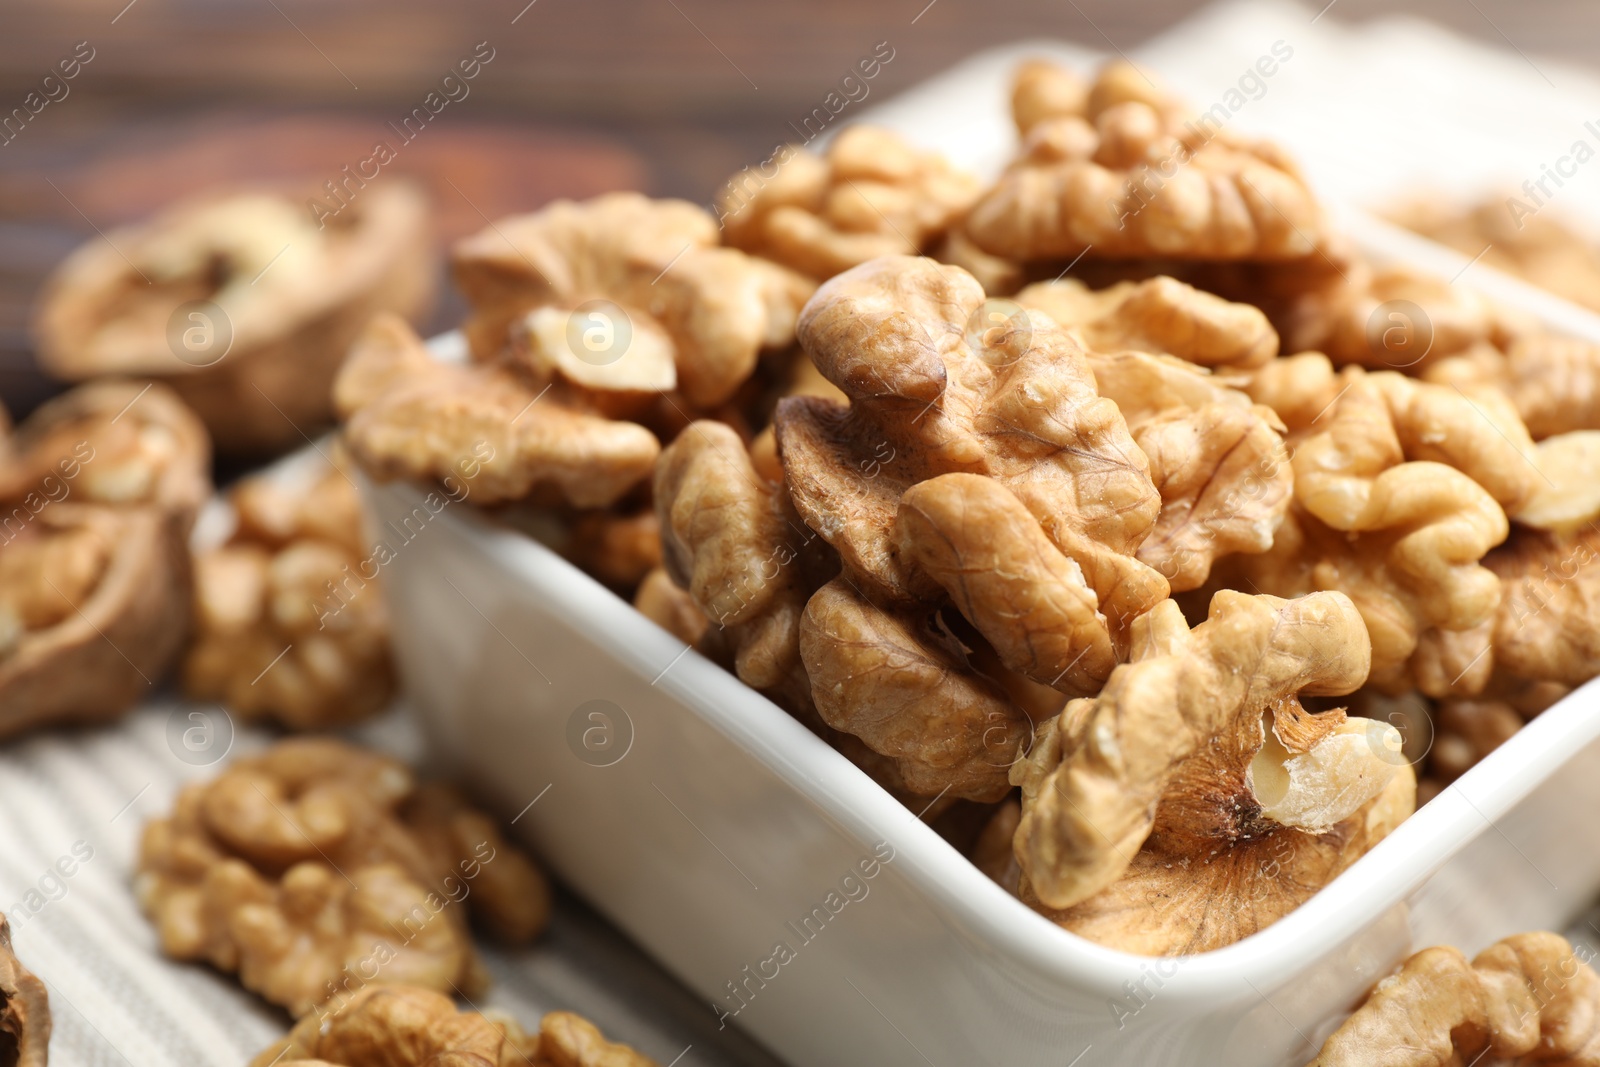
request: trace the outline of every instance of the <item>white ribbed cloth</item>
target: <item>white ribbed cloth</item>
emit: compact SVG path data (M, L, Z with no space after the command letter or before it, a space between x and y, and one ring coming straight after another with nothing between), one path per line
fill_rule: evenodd
M211 776L216 767L192 766L176 757L168 743L168 722L176 717L181 733L192 709L216 714L214 706L156 700L112 728L44 733L0 747L0 908L12 918L15 952L48 986L54 1023L50 1060L60 1067L240 1067L287 1028L288 1017L206 966L177 964L159 956L154 931L135 903L131 883L142 827L149 818L168 812L182 783ZM560 898L551 928L532 948L510 952L482 945L495 985L478 1006L508 1011L531 1029L546 1010L571 1009L592 1019L611 1037L632 1044L664 1065L718 1067L775 1067L772 1059L733 1029L718 1031L714 1014L579 902ZM358 738L414 760L420 746L403 709L358 732ZM239 730L229 756L260 748L270 740L263 730Z

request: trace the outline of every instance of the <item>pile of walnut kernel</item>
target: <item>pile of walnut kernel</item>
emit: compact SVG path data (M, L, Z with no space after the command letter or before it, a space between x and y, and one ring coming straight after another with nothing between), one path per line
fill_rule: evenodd
M485 455L476 500L566 553L649 617L774 700L946 834L1007 890L1065 927L1104 944L1153 955L1208 951L1252 934L1297 907L1539 711L1600 670L1600 567L1600 348L1545 334L1462 287L1363 259L1335 229L1293 161L1277 145L1212 128L1126 63L1112 62L1090 81L1044 62L1023 65L1013 87L1018 155L988 187L882 129L848 128L820 154L790 147L776 176L729 186L712 217L687 204L618 194L504 221L456 247L454 269L472 307L467 363L439 363L395 320L374 323L335 387L350 452L375 477L451 478L474 446ZM631 334L622 354L584 349L587 327Z

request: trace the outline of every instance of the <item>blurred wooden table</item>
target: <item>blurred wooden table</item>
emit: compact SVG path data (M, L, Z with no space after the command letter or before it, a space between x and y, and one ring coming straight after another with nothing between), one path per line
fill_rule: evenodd
M256 178L309 177L318 184L358 161L483 41L495 57L392 167L432 186L443 239L473 230L487 217L533 207L551 198L629 187L706 202L731 171L768 153L877 42L888 42L895 56L869 88L885 97L986 46L1041 34L1126 50L1200 6L1201 0L895 0L888 3L830 0L801 4L731 0L452 0L6 0L0 8L0 118L6 116L80 40L94 48L94 60L0 152L0 398L20 414L54 389L31 369L26 313L41 278L76 243L193 189ZM1326 17L1352 21L1406 10L1500 45L1509 41L1526 52L1600 63L1600 10L1580 0L1399 0L1338 0ZM435 325L451 322L460 306L446 302Z

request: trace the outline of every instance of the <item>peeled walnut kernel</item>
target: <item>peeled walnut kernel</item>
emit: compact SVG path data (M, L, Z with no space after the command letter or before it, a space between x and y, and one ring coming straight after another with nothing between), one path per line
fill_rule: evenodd
M912 484L947 473L977 473L999 481L1023 503L1058 550L1076 561L1116 630L1165 595L1165 582L1130 558L1154 521L1159 504L1143 454L1134 446L1116 406L1095 394L1093 375L1076 343L1045 321L968 341L964 327L985 299L966 272L922 259L888 257L856 268L827 282L803 313L799 336L821 372L850 397L849 407L806 397L782 400L777 417L779 448L794 505L808 525L837 549L850 573L884 595L897 598L933 595L940 587L901 562L893 544L897 501Z
M850 398L847 406L823 398L785 398L777 408L777 439L788 492L800 517L838 552L845 574L812 596L801 627L801 653L821 718L890 760L909 789L988 801L1006 792L1004 771L1028 732L1028 716L980 666L985 645L1004 670L1067 693L1093 691L1115 663L1132 618L1166 595L1167 583L1132 555L1149 530L1158 501L1144 460L1114 404L1098 395L1081 349L1043 315L1009 320L1005 327L969 330L985 300L967 273L923 259L886 256L825 282L803 313L798 335L820 371Z
M203 960L238 975L245 987L299 1015L369 984L419 984L435 990L476 990L486 981L466 926L463 904L501 934L525 939L538 931L547 912L548 890L536 869L500 837L493 825L449 794L417 789L407 768L389 758L330 739L298 739L280 743L258 756L237 760L213 780L188 786L180 793L174 814L145 827L135 885L141 905L156 926L164 953L181 960Z
M52 1023L47 991L43 983L22 964L13 953L9 921L0 914L0 1059L9 1067L46 1067Z
M707 632L710 622L690 594L676 585L664 567L659 567L649 573L640 584L633 602L636 610L690 646L698 644Z
M1591 526L1576 534L1561 535L1517 528L1505 544L1485 557L1484 565L1499 577L1502 591L1486 658L1497 672L1528 681L1577 686L1600 673L1600 634L1593 621L1600 616L1600 531Z
M1535 931L1497 941L1470 962L1455 947L1431 947L1415 954L1375 986L1363 1004L1331 1035L1309 1067L1361 1067L1378 1062L1402 1062L1394 1056L1402 1050L1407 1064L1542 1063L1579 1065L1600 1062L1600 1016L1594 1008L1600 997L1600 976L1557 934Z
M1061 78L1048 87L1037 63L1022 69L1013 103L1024 140L1019 156L974 206L962 226L966 236L985 252L1014 260L1069 259L1090 250L1098 257L1160 256L1220 260L1291 260L1312 255L1326 237L1326 224L1313 195L1293 163L1274 145L1250 140L1217 125L1209 116L1189 113L1125 62L1113 62L1101 70L1081 109Z
M1523 328L1488 300L1469 289L1407 267L1375 268L1359 263L1328 284L1311 289L1290 301L1280 324L1288 351L1314 350L1326 353L1336 364L1405 371L1414 375L1446 358L1486 344L1507 343Z
M1038 308L1083 336L1099 393L1117 403L1138 446L1150 462L1151 478L1163 501L1153 530L1138 550L1138 558L1164 575L1176 593L1204 585L1217 558L1267 551L1290 503L1292 476L1280 421L1270 408L1252 404L1250 397L1217 381L1189 356L1225 367L1251 368L1276 352L1276 335L1259 311L1203 294L1168 277L1134 285L1125 284L1095 293L1075 282L1042 283L1025 289L1016 300L1025 307Z
M1072 279L1030 285L1016 296L1017 303L1046 312L1060 325L1076 329L1093 352L1112 354L1126 350L1169 355L1213 369L1251 370L1262 366L1278 354L1278 335L1263 312L1248 304L1228 301L1170 277L1160 276L1140 282L1123 282L1097 292Z
M1268 926L1325 885L1411 813L1415 784L1397 732L1388 724L1346 717L1342 710L1311 714L1299 703L1302 696L1333 696L1353 692L1366 678L1370 648L1361 618L1346 596L1320 592L1290 601L1223 590L1214 595L1208 619L1190 631L1171 600L1136 622L1131 663L1118 667L1098 696L1074 701L1040 734L1026 759L1012 768L1012 781L1022 787L1022 812L1013 844L1023 875L1021 895L1056 922L1099 943L1146 954L1184 954L1219 948Z
M75 381L117 374L158 377L197 411L220 448L232 452L279 452L302 443L302 434L330 421L329 390L343 355L368 319L379 312L421 317L432 302L436 281L425 200L405 182L377 184L320 225L293 194L260 191L189 199L151 220L88 243L66 260L47 283L35 316L41 363L48 372Z
M1464 633L1487 622L1499 601L1499 580L1480 561L1508 534L1508 522L1496 496L1513 505L1525 499L1537 475L1522 449L1532 447L1512 413L1494 410L1493 404L1388 372L1369 373L1347 367L1336 400L1296 443L1293 461L1295 502L1267 554L1232 558L1229 581L1246 581L1273 595L1296 596L1318 589L1343 591L1356 603L1373 638L1373 682L1391 688L1410 688L1407 663L1430 629Z
M476 1067L657 1067L656 1063L624 1045L607 1041L590 1022L571 1012L552 1012L543 1017L539 1033L528 1036L514 1020L501 1016L458 1011L450 998L425 988L391 986L364 988L329 1012L303 1018L289 1034L252 1059L252 1067L273 1067L276 1063L326 1067L442 1067L446 1064Z
M718 211L728 245L765 257L821 281L878 256L921 253L952 225L980 193L976 180L952 168L938 154L916 151L889 130L853 125L840 132L820 159L792 145L780 150L774 162L779 169L772 180L746 170L730 179L719 198Z
M436 361L406 324L393 317L373 320L335 382L335 406L345 421L344 440L362 467L380 481L396 478L440 480L454 496L470 494L479 504L521 499L539 485L553 485L568 502L581 507L609 506L647 478L661 447L652 433L638 424L603 417L581 396L554 383L543 393L509 367L498 363L463 366Z
M246 719L270 717L296 730L319 729L355 721L386 707L396 688L389 654L387 613L369 547L364 549L359 495L345 471L318 456L294 468L245 479L230 492L238 527L226 545L197 554L195 561L195 636L183 665L185 691L194 699L219 701Z
M762 350L784 348L792 342L795 317L813 285L795 273L734 249L718 247L717 223L698 206L679 200L652 200L635 193L611 193L584 202L558 201L532 214L505 219L458 243L451 254L456 279L475 310L464 328L478 360L494 360L511 341L515 354L539 384L558 378L589 389L656 392L678 388L690 404L703 410L725 402L752 373Z
M817 584L815 551L814 536L795 520L782 487L766 481L756 473L744 445L735 432L721 423L705 420L692 424L663 452L652 488L661 530L666 571L686 590L712 626L725 630L734 650L736 674L749 685L765 691L792 684L805 689L800 663L799 626L806 600Z
M1539 439L1578 430L1600 430L1600 344L1539 333L1515 339L1503 352L1490 345L1479 345L1452 358L1429 364L1423 373L1428 380L1469 388L1474 385L1498 387L1508 395L1534 438Z

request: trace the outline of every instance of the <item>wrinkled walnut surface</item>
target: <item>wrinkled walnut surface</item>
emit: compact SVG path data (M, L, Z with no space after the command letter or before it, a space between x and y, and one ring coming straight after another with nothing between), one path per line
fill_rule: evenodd
M1534 438L1541 439L1572 431L1600 429L1600 344L1545 334L1535 334L1516 339L1504 351L1482 344L1447 360L1441 360L1426 367L1423 375L1430 380L1469 388L1474 385L1496 386L1508 395Z
M1005 669L1067 693L1093 691L1110 671L1131 619L1167 595L1167 582L1132 555L1149 531L1160 503L1144 460L1114 404L1096 394L1093 376L1077 343L1041 315L967 329L984 298L970 274L923 259L886 256L827 281L803 312L798 335L819 370L851 399L848 406L822 398L788 398L778 404L777 437L786 483L797 513L840 554L845 573L812 596L801 627L801 652L822 719L893 760L911 790L993 801L1006 791L1004 772L1028 732L1028 716L969 661L967 649L987 641ZM951 625L975 628L976 635L956 635Z
M0 914L0 1058L10 1067L46 1067L52 1023L47 991L43 982L31 973L13 954L9 922Z
M1206 367L1251 369L1273 358L1278 338L1263 314L1250 306L1230 303L1165 276L1137 284L1125 283L1096 293L1073 281L1034 284L1017 295L1019 304L1043 311L1084 338L1099 394L1116 402L1145 457L1163 504L1154 528L1136 556L1166 577L1174 593L1203 586L1216 559L1237 553L1258 554L1269 549L1291 501L1292 473L1283 440L1284 426L1273 411L1207 374Z
M1334 399L1294 443L1295 502L1268 553L1231 559L1238 577L1273 595L1297 596L1315 589L1344 591L1355 602L1372 636L1374 682L1387 687L1409 688L1408 662L1431 631L1464 632L1485 624L1499 603L1499 579L1480 561L1510 530L1501 501L1514 508L1527 499L1539 474L1530 457L1532 443L1507 403L1488 394L1472 396L1396 374L1348 368L1335 379ZM1333 376L1325 361L1312 360L1302 369L1322 368L1314 377Z
M322 729L358 720L386 707L396 688L389 654L387 614L374 560L364 547L359 495L347 472L316 456L316 467L246 478L230 491L238 527L227 545L198 553L195 560L195 634L183 667L185 691L194 699L219 701L244 718L272 718L295 730Z
M466 925L466 907L496 931L521 939L535 935L548 918L549 892L543 877L482 815L434 786L419 790L403 764L332 739L294 739L232 764L213 780L185 787L173 814L145 826L135 886L141 904L156 926L164 953L181 960L203 960L224 971L237 973L243 986L298 1015L370 983L421 985L438 991L475 990L487 982Z
M327 1015L306 1016L287 1036L266 1049L252 1061L252 1067L271 1067L275 1064L334 1065L338 1067L606 1067L657 1067L656 1063L624 1045L607 1041L591 1023L572 1012L553 1012L544 1016L538 1034L528 1035L512 1019L458 1011L450 997L418 986L389 986L364 988Z
M1022 68L1013 98L1014 115L1024 139L1019 157L973 207L964 224L965 235L983 251L1015 260L1070 258L1091 249L1097 257L1161 256L1221 260L1292 260L1313 254L1324 237L1325 223L1315 199L1294 164L1274 144L1246 139L1203 115L1193 116L1127 62L1112 62L1081 95L1065 87L1070 77L1041 63Z
M537 486L550 484L575 506L596 507L611 504L649 476L660 448L654 434L640 425L599 415L580 397L554 383L543 393L512 368L501 363L458 365L437 361L403 321L392 317L373 320L346 363L335 386L335 405L345 422L344 439L361 466L380 481L398 478L439 480L459 496L463 486L478 504L521 499Z
M182 648L188 626L187 573L174 554L167 517L148 507L111 508L60 502L52 504L0 549L0 737L48 724L103 721L118 716L151 691L151 680L160 678Z
M708 408L726 401L755 368L760 351L792 343L795 317L813 285L795 273L735 249L718 247L718 225L703 209L681 200L652 200L635 193L611 193L585 202L557 201L536 213L505 219L458 243L453 252L454 275L475 311L464 328L477 358L492 359L513 339L518 359L540 379L556 375L596 389L663 391L676 387L693 407ZM615 357L572 350L567 315L593 300L611 300L626 313L633 340Z
M160 679L183 645L188 625L190 572L187 540L195 515L210 492L209 444L199 420L164 385L105 381L81 386L42 406L0 447L0 736L53 722L102 721L122 713Z
M1117 668L1100 695L1071 702L1011 773L1024 798L1014 846L1023 875L1021 895L1060 924L1097 942L1145 954L1184 954L1222 947L1272 924L1344 870L1412 811L1414 780L1392 727L1335 712L1308 713L1299 697L1345 695L1366 679L1370 647L1360 617L1346 596L1319 592L1291 601L1224 590L1213 598L1209 618L1191 631L1171 601L1137 621L1132 662Z
M436 282L426 204L421 192L403 183L380 183L320 227L300 197L262 192L205 197L181 203L161 216L88 243L72 255L48 281L34 317L42 364L52 373L73 381L118 374L159 375L196 410L223 451L280 452L302 441L301 433L330 421L329 389L344 354L367 320L380 311L420 317L431 304ZM190 301L209 301L224 319L170 321L176 308ZM188 330L211 330L194 355L176 356ZM218 346L231 328L231 346Z
M825 279L878 256L923 253L967 208L980 192L976 179L957 171L936 153L916 151L889 130L852 125L841 131L821 158L793 145L780 149L773 159L774 178L747 168L732 177L719 197L718 210L728 244L774 261L814 278Z
M1423 1067L1480 1062L1511 1065L1558 1064L1578 1066L1600 1063L1600 976L1557 934L1536 931L1504 938L1469 960L1457 949L1446 946L1430 947L1408 958L1398 970L1378 983L1363 1004L1326 1042L1309 1067L1363 1067L1376 1063Z

